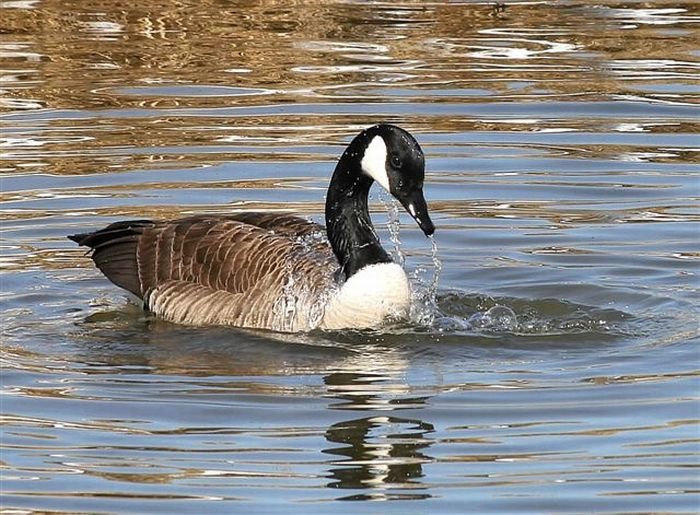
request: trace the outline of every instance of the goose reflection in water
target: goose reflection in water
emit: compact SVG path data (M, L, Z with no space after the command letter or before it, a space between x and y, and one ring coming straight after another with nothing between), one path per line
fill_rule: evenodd
M330 397L342 401L331 405L331 409L374 413L369 416L353 418L331 425L325 433L326 439L334 445L322 452L342 458L333 462L328 488L365 490L369 491L339 497L342 500L423 499L431 497L421 479L424 475L423 464L431 462L432 458L423 452L433 443L427 436L435 431L433 425L417 418L395 416L396 411L423 409L429 397L413 397L407 383L400 381L406 366L405 359L394 349L386 352L374 353L370 359L361 360L365 367L383 372L360 372L361 368L355 366L355 372L341 371L327 375L324 379Z
M219 329L203 331L147 319L135 310L108 311L88 319L79 330L85 340L83 362L101 364L95 371L102 375L106 365L116 372L124 365L131 374L140 369L143 375L139 381L132 377L133 388L148 399L178 392L177 434L202 433L201 424L206 424L199 411L189 412L191 398L209 398L233 425L211 427L212 438L221 440L221 453L228 459L232 442L241 450L250 447L278 453L288 451L293 445L290 437L298 436L300 446L310 432L325 440L315 442L313 447L332 457L324 462L313 461L328 488L348 490L348 494L337 498L345 500L422 499L431 497L425 484L423 465L434 460L426 452L432 442L433 424L417 417L416 413L423 413L429 399L407 383L406 373L410 366L408 350L393 345L365 343L369 335L362 333L344 335L344 343L324 346L320 338L309 337L307 341L278 334L279 342L270 341L270 334ZM313 397L324 397L327 412L332 418L325 427L312 422L300 428L297 419L300 404L289 400L296 398L303 401L309 394L308 387L296 391L290 382L278 379L289 375L316 376L321 380ZM268 413L274 418L273 426L264 430L251 429L238 415L248 402L259 402L262 397L277 407ZM236 457L221 473L246 475L251 465L264 478L265 470L279 476L278 466L270 463L240 463ZM295 454L286 454L283 459L292 469L309 467L309 463L295 461ZM118 429L124 433L133 423L143 435L143 427L132 419ZM158 381L160 376L181 378L180 382ZM155 431L151 437L161 440L165 431ZM279 449L276 437L284 438L284 449ZM216 459L210 466L219 470L222 463ZM149 481L148 473L140 480ZM299 477L295 471L289 477Z

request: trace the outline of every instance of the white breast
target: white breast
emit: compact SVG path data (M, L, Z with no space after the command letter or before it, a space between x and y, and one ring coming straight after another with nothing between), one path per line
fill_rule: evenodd
M406 318L409 312L411 299L411 293L409 281L402 267L394 263L382 263L364 267L350 278L328 302L320 327L324 329L361 328L367 328L378 327L391 320Z

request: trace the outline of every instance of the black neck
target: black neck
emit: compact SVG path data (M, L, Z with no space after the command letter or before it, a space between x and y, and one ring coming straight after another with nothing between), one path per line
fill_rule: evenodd
M331 180L326 200L325 214L327 235L346 279L349 278L363 267L371 264L392 262L391 258L382 247L372 225L368 209L368 193L373 180L362 173L360 163L362 152L358 152L361 143L356 140L345 152L338 163Z

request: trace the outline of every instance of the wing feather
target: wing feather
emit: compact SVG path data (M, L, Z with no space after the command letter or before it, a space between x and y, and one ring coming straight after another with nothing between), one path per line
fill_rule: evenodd
M248 212L223 216L196 216L168 222L153 222L145 220L118 222L93 233L71 236L76 241L93 249L92 259L111 281L141 297L150 310L171 321L193 324L225 324L281 330L298 330L310 327L309 312L318 300L321 292L335 287L334 274L338 266L321 225L287 214Z

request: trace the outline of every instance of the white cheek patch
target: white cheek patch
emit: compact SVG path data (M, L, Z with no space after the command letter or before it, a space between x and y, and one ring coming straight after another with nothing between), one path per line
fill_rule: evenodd
M408 206L408 210L411 215L415 218L416 217L416 213L415 206L411 203L409 203Z
M380 136L375 136L368 146L361 161L361 166L363 171L381 185L385 190L390 191L389 180L386 169L387 149L384 139Z

